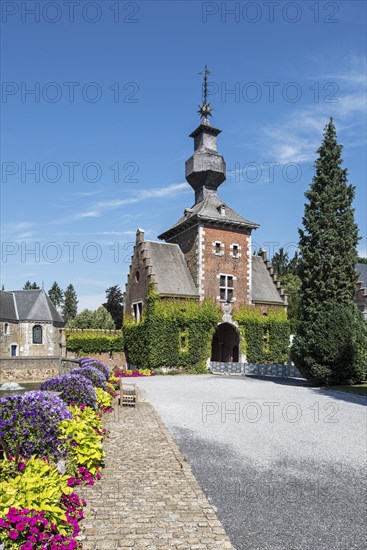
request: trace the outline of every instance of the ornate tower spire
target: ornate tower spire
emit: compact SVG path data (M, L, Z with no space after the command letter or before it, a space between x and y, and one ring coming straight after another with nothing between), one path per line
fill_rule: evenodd
M206 195L215 193L220 184L226 179L226 167L224 159L217 150L216 138L222 131L211 126L207 116L211 116L212 107L207 101L207 80L210 73L206 65L204 71L199 74L204 74L202 105L199 105L199 113L201 117L201 124L190 135L194 140L194 155L187 160L185 165L186 171L185 175L188 182L195 191L195 205L204 199Z
M202 100L202 104L198 106L199 108L198 114L200 114L203 123L204 122L206 121L209 125L208 116L212 116L212 112L211 114L212 109L211 105L207 101L207 80L209 75L211 74L206 64L204 70L205 71L198 73L203 75L204 76L203 81Z

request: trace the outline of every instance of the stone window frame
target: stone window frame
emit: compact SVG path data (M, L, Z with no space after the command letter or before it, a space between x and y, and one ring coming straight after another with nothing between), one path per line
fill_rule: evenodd
M133 313L133 317L135 322L140 322L140 321L142 317L143 301L136 301L138 302L133 302L131 306Z
M42 325L38 324L32 326L32 344L37 345L42 345L43 343L43 329ZM37 332L39 336L41 337L37 336Z
M217 295L217 300L223 303L228 302L232 303L236 301L236 297L234 295L234 283L238 278L232 274L221 273L216 276L219 280L219 287L220 293L218 297ZM221 280L224 276L224 284L221 284ZM228 285L230 281L233 285ZM224 298L223 295L223 290L224 292Z
M224 243L218 240L212 242L213 250L214 255L218 256L222 256L224 255L225 247Z
M9 335L10 333L9 327L9 323L7 322L6 321L3 325L3 332L4 336Z
M230 253L233 258L237 259L241 258L241 245L238 244L238 243L234 243L230 245ZM234 247L236 247L237 253L238 254L234 254Z

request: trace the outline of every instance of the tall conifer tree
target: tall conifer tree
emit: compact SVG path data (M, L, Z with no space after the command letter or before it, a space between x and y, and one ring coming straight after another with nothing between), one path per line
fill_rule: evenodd
M305 206L303 221L304 229L299 229L301 259L299 267L302 284L301 314L304 321L312 318L318 310L319 306L335 300L343 304L351 303L354 299L355 291L358 235L358 229L354 219L354 209L352 205L355 193L355 188L347 183L347 169L341 167L343 162L341 157L342 145L337 144L336 129L331 118L325 129L323 142L317 152L319 156L316 162L316 172L311 187L305 194L308 201Z
M78 301L76 292L73 285L69 284L65 292L64 297L64 302L62 311L62 315L65 322L67 322L75 318L77 314L77 307Z
M55 306L56 308L60 308L62 306L64 297L64 293L56 281L51 285L53 286L48 290L48 295L51 300Z
M341 167L343 162L341 156L342 146L337 142L335 126L331 118L325 129L323 141L317 152L316 171L311 187L305 194L307 201L303 221L303 229L299 229L300 239L299 246L301 255L299 263L299 273L301 280L300 321L298 332L292 347L292 357L303 374L318 384L330 384L353 383L363 378L363 364L366 359L365 347L367 343L366 326L354 302L357 276L356 272L358 233L352 205L356 189L347 182L347 170Z

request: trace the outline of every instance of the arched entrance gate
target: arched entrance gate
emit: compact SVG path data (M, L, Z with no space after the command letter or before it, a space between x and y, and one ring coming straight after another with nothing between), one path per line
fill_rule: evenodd
M213 337L212 344L211 361L227 363L230 362L239 362L239 334L235 326L229 323L225 322L219 324Z

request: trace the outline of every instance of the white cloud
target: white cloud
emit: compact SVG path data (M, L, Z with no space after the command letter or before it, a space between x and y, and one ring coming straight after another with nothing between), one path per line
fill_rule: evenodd
M329 70L320 76L315 75L306 79L319 83L319 102L312 103L294 110L277 124L264 127L259 142L262 150L267 149L273 160L281 163L313 161L316 157L316 150L320 146L323 129L332 115L335 120L338 134L342 131L347 138L344 142L347 147L354 147L364 145L361 135L365 136L366 92L366 58L350 55L342 59L338 59L336 64L337 70ZM335 84L334 90L330 86L330 82ZM320 60L316 60L320 68Z
M119 199L114 199L97 203L92 205L91 209L78 213L73 216L73 219L80 219L90 217L100 217L104 212L112 210L131 204L135 204L149 199L160 198L172 195L179 192L188 191L189 187L187 183L180 183L178 184L173 184L160 188L145 189L137 192L135 196L129 198Z

